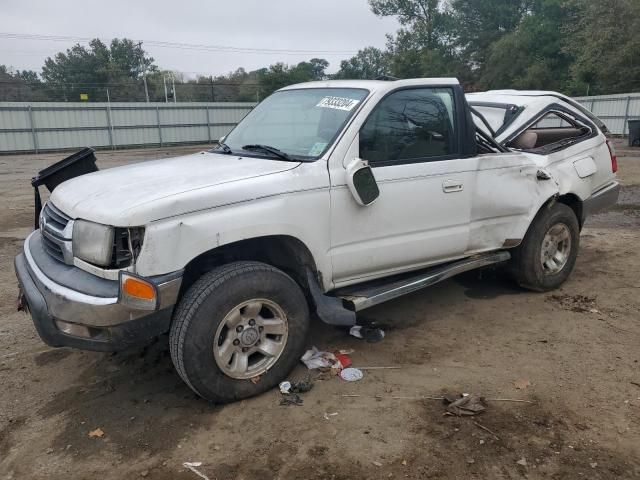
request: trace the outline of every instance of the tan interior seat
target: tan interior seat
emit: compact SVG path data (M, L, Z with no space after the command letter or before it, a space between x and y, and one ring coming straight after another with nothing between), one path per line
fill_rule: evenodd
M530 130L527 130L520 135L512 142L511 146L518 149L525 150L531 149L535 148L537 143L538 138L538 134Z

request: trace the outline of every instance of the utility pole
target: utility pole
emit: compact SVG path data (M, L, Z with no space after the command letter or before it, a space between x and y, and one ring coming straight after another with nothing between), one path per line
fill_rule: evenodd
M166 80L166 75L164 75L163 76L164 93L165 95L165 103L168 103L168 96Z
M175 85L175 78L172 72L172 79L173 97L174 103L176 103L177 102L176 97L177 97Z

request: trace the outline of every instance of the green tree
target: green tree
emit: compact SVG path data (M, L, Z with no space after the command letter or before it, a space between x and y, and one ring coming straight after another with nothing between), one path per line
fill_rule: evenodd
M80 93L88 93L91 101L105 101L107 87L112 101L135 100L143 101L145 97L142 79L145 74L154 72L158 69L154 64L154 59L147 56L141 45L127 39L113 39L109 47L98 39L93 39L87 47L78 45L57 54L52 58L47 58L42 69L42 77L52 96L64 101L78 101Z
M432 50L442 46L444 37L446 36L443 28L446 24L446 18L448 14L440 5L440 0L369 0L370 6L374 14L382 17L393 16L397 18L404 30L410 32L415 37L415 41L423 47Z
M532 8L532 12L524 18L514 31L504 35L489 46L487 57L481 69L482 74L479 81L480 87L486 89L506 88L527 89L546 89L564 91L569 90L569 70L573 57L563 48L568 39L564 26L574 15L572 8L563 0L538 0Z
M455 76L467 83L471 76L470 70L461 57L455 43L455 25L451 14L443 0L368 0L373 12L380 16L395 16L402 26L394 36L389 35L387 45L391 75L401 78L414 77Z
M640 91L640 1L633 0L570 0L577 11L566 44L566 51L575 56L575 61L571 66L572 82L571 89L573 94L604 94Z
M261 69L256 72L259 85L259 95L261 99L279 89L292 84L325 79L327 76L325 71L329 64L326 60L314 58L307 62L301 62L296 65L292 66L287 65L281 62L272 65L267 69Z
M374 47L366 47L350 59L341 61L339 72L332 76L336 79L374 79L381 76L390 75L390 55L386 52Z
M37 73L29 70L21 71L18 70L14 71L11 68L4 65L0 65L0 101L42 101L47 99L42 89L42 83L38 77Z
M531 13L535 0L452 0L450 7L455 29L454 35L456 45L460 48L465 59L472 67L482 69L490 50L491 45L505 35L516 30L525 16Z

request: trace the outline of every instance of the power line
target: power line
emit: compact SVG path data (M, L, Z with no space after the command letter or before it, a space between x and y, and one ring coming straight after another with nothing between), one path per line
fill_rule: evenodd
M299 55L303 54L310 55L353 55L358 52L345 50L320 50L286 49L278 49L243 47L220 45L194 44L177 42L170 42L155 40L139 40L147 46L185 50L205 51L223 53L251 53L270 54ZM96 38L54 35L14 33L6 32L0 32L0 38L5 39L35 40L38 41L55 41L83 43L88 43ZM114 38L102 38L101 41L110 41Z

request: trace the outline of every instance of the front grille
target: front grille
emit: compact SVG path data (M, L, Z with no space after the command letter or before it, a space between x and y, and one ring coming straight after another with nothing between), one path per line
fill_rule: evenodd
M71 219L61 212L49 202L44 205L43 214L45 218L48 225L50 225L60 232L61 236L68 223Z
M71 233L67 231L67 227L72 220L49 202L47 202L42 211L40 225L40 229L43 239L43 247L47 253L57 260L66 263L72 263L71 248Z
M64 254L61 246L53 240L49 238L47 234L43 234L42 237L43 242L43 246L46 252L57 260L64 262Z

